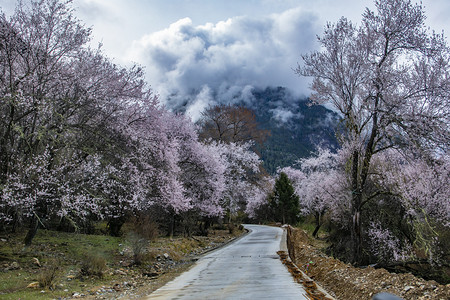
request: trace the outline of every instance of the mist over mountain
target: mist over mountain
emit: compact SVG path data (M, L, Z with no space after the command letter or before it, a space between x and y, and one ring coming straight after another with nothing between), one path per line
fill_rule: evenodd
M299 95L308 93L308 79L300 80L292 69L296 67L300 59L299 55L317 47L315 35L319 30L316 16L299 7L262 17L236 16L221 22L198 25L189 18L180 19L163 30L146 35L131 45L129 56L131 61L138 61L146 66L146 77L160 96L161 102L169 108L178 111L183 109L195 122L200 117L199 113L211 104L229 104L249 100L250 91L256 88L264 88L271 85L275 86L282 85Z
M319 146L336 150L338 143L335 134L340 119L338 114L321 105L312 105L308 98L299 96L286 87L270 87L262 88L248 87L240 91L235 91L226 98L224 94L208 90L208 96L204 103L198 107L190 102L188 96L182 105L169 107L173 112L186 114L191 116L195 115L199 117L192 121L197 121L205 107L217 105L231 104L245 107L251 109L254 113L261 129L269 130L270 135L262 146L257 145L256 150L260 155L266 170L271 174L275 174L278 168L293 165L301 158L309 157Z
M270 131L270 135L262 146L256 145L256 151L260 154L266 169L270 174L274 174L278 168L295 164L298 159L310 156L319 146L334 149L339 146L335 134L335 130L339 123L339 115L321 105L311 105L308 98L297 96L286 87L267 87L263 89L257 88L247 89L241 92L239 97L222 98L217 101L213 95L207 105L230 104L242 106L250 109L254 112L260 128ZM188 114L193 107L187 100L183 106L172 108L175 112ZM201 115L202 108L198 108L197 115Z
M286 88L282 87L272 88L269 87L265 89L255 89L252 93L254 98L250 107L248 108L252 108L261 127L268 130L272 133L263 146L258 149L260 153L266 169L269 173L274 174L278 168L293 165L298 159L310 156L316 149L319 146L335 149L339 146L335 134L335 130L339 122L339 115L321 105L310 105L308 98L298 98L291 94Z

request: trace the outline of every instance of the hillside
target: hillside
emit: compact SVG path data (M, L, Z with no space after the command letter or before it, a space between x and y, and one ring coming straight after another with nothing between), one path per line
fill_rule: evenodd
M277 88L255 89L253 92L254 100L250 107L254 110L256 117L262 128L270 131L271 135L267 140L263 146L258 149L260 153L266 169L269 173L274 174L277 168L292 165L298 159L308 156L318 145L326 147L335 148L339 146L334 133L339 120L337 114L320 105L309 105L308 99L299 99L290 94L288 90L282 87Z

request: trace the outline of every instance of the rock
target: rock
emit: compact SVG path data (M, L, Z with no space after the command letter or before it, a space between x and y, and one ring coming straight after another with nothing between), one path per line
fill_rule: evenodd
M121 291L121 287L120 284L116 283L113 287L113 289L117 292Z
M119 275L126 275L127 273L120 269L117 270L116 271L115 269L114 274Z
M373 300L401 300L403 299L393 294L383 292L375 295L372 299Z
M69 281L75 278L77 276L73 275L69 275L65 278L67 278L68 281L69 279Z
M39 286L39 282L33 282L29 284L28 283L27 288L38 288Z
M168 253L164 253L163 256L165 259L169 259L170 257Z
M406 292L407 292L415 287L411 286L406 286L406 288L405 286L403 290Z
M81 298L81 294L77 292L74 292L72 295L73 298Z
M10 270L16 270L20 269L20 265L16 262L12 262L7 269Z
M41 265L38 259L36 258L32 258L32 264L36 266L41 267Z
M144 272L143 275L149 277L155 277L159 276L159 273L157 272Z
M7 242L7 239L1 238L0 241L3 242Z
M121 261L120 265L123 267L129 267L133 264L131 262L123 261Z

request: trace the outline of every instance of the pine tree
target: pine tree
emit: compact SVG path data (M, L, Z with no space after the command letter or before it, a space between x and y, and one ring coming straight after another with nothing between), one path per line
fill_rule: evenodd
M286 174L282 172L277 180L276 179L273 195L271 198L271 204L274 213L274 217L276 221L281 221L284 225L285 223L294 224L298 222L299 206L299 197L295 194L294 189L291 182Z

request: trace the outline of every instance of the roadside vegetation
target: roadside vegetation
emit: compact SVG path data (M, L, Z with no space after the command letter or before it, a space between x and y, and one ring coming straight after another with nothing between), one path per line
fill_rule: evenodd
M371 265L397 272L408 272L446 284L450 281L450 185L449 132L450 50L444 35L429 30L425 24L425 13L422 6L405 0L374 1L376 9L364 11L361 25L353 24L344 17L334 23L329 23L317 40L322 49L302 56L303 61L296 70L299 75L312 77L312 103L329 103L341 115L341 124L336 133L341 146L336 151L319 147L313 156L301 159L294 165L279 170L277 182L284 181L286 174L299 202L299 216L314 223L313 237L319 238L320 229L327 229L327 253L355 266ZM274 208L285 202L291 210L297 209L283 193L280 185L275 184L271 195L258 212L259 217L283 223L285 217Z
M226 226L216 226L211 229L209 236L174 237L154 236L151 241L146 239L138 242L146 245L138 248L135 239L130 238L132 224L125 224L129 231L124 233L121 237L113 237L103 234L84 234L70 233L51 230L39 230L32 245L24 250L23 245L24 231L13 234L0 234L0 299L38 299L82 297L104 297L111 298L125 293L132 297L145 296L189 267L200 254L215 248L244 233L237 227L231 234ZM97 230L106 230L104 222Z
M341 261L333 257L324 255L324 251L331 244L324 239L316 239L311 236L312 232L304 230L300 228L294 228L289 231L289 242L290 256L292 260L302 272L306 273L310 277L318 284L337 299L351 299L360 300L370 299L375 295L382 292L393 294L398 296L405 300L428 299L448 299L450 296L450 286L431 280L427 280L415 276L408 272L393 273L381 268L374 268L373 266L355 267L350 264ZM323 299L318 296L317 299Z

